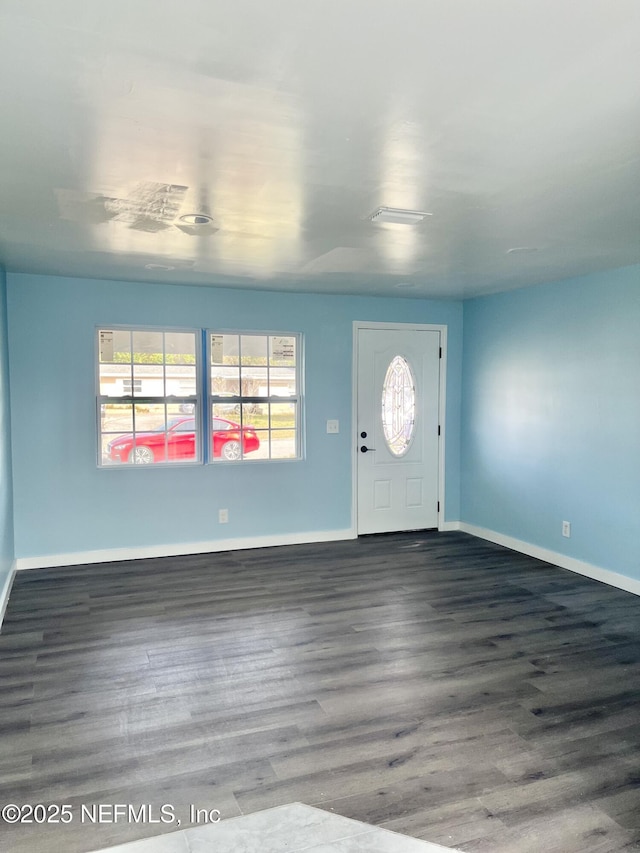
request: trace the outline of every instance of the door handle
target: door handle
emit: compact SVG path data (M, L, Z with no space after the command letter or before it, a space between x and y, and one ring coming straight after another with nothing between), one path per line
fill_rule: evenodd
M370 448L365 445L363 445L360 447L360 451L363 453L375 451L375 449L374 448Z

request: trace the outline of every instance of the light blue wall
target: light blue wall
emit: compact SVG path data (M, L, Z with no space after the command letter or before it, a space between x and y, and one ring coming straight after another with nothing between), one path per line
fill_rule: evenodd
M473 300L464 304L464 345L462 431L462 520L632 577L640 579L640 267L635 267ZM561 536L561 521L572 522L571 540Z
M368 320L448 324L449 330L447 416L447 472L445 518L459 519L459 426L462 341L462 306L456 302L330 296L166 286L9 274L9 296L16 556L24 557L101 549L206 541L216 539L344 529L351 527L351 410L352 320ZM95 326L118 324L283 330L304 332L306 355L306 460L298 462L173 468L97 469L95 461ZM326 435L326 419L340 419L340 435ZM228 507L230 523L221 527L216 518L220 507Z
M7 339L6 280L4 270L0 269L0 599L8 578L14 555L13 503L12 488L11 443L9 397L9 373Z

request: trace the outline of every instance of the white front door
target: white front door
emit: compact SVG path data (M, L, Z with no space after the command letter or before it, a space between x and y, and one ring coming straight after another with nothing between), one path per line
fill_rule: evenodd
M358 328L357 336L357 531L361 534L432 528L438 527L439 407L439 383L440 331Z

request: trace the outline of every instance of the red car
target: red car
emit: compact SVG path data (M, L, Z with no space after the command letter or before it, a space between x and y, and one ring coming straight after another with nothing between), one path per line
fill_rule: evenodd
M129 434L118 436L108 443L106 453L110 461L143 464L158 462L195 459L196 455L196 430L194 417L177 417L169 421L166 432L163 428L147 432L140 432L135 435ZM238 460L244 454L257 450L261 443L253 427L245 426L220 418L214 418L212 422L212 441L213 457L229 460Z

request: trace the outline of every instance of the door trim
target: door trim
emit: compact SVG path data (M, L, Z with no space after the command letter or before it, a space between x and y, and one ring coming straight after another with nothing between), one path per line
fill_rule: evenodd
M354 434L357 424L358 400L358 335L360 329L410 331L438 331L440 335L440 345L442 349L442 356L439 363L439 393L438 398L440 433L440 439L438 449L438 500L439 504L438 519L438 531L444 530L445 522L445 461L446 439L446 376L447 354L447 325L435 324L418 324L364 321L353 321L352 368L352 423L351 432L352 484L352 500L351 521L352 529L357 532L357 443Z

